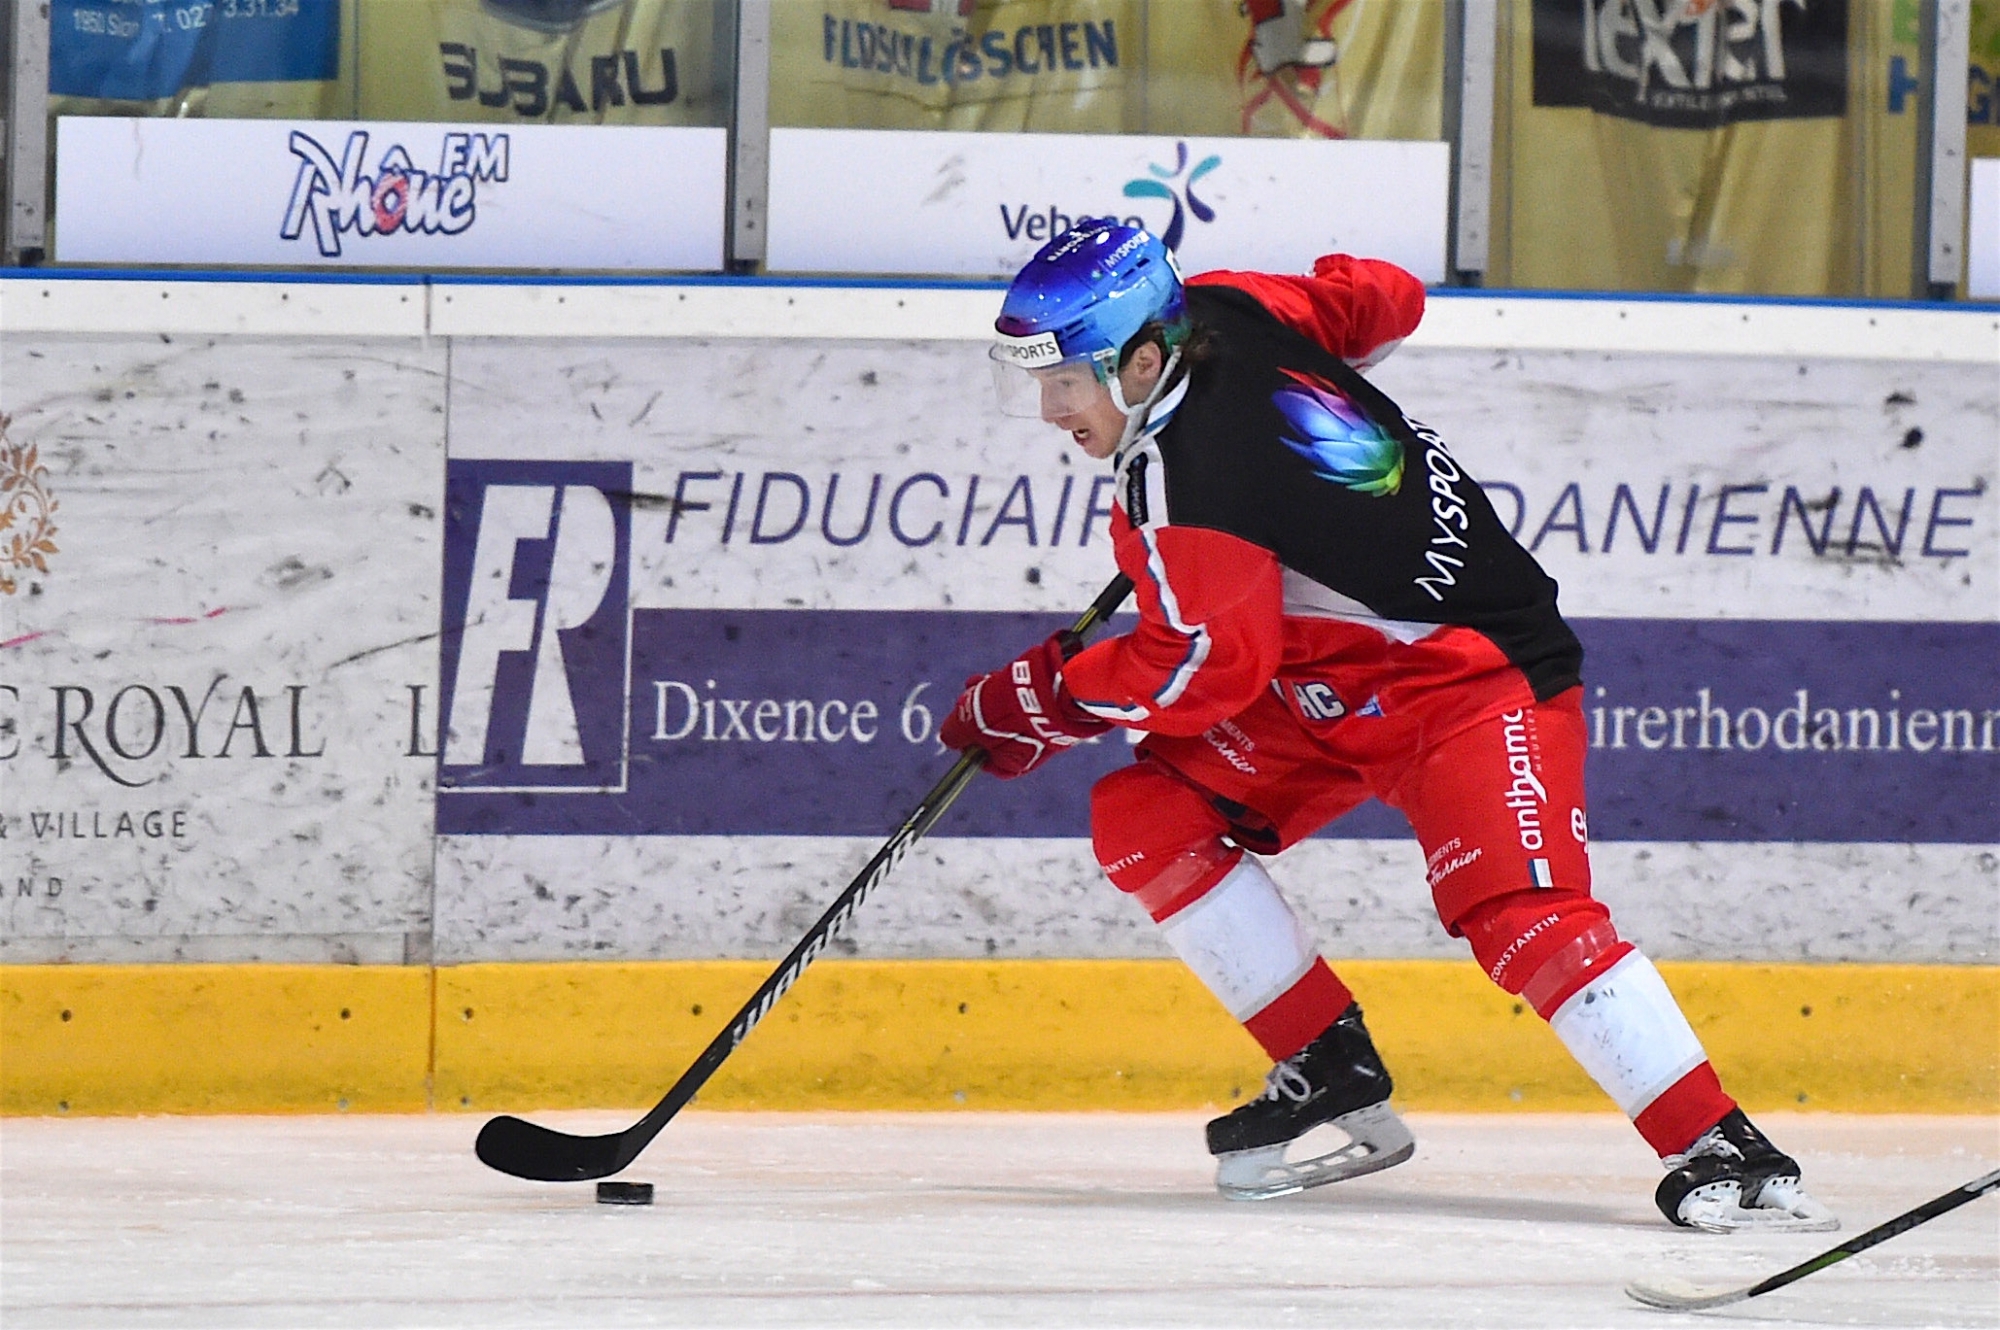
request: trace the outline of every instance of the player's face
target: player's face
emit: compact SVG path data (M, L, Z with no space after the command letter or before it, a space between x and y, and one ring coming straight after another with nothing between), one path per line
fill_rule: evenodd
M1101 461L1114 455L1124 434L1127 417L1104 386L1096 382L1092 374L1088 394L1078 384L1059 396L1044 389L1042 419L1069 431L1078 445L1090 457ZM1165 357L1156 343L1148 342L1136 348L1118 374L1121 397L1129 404L1147 402L1165 370ZM1043 373L1054 375L1073 369L1086 373L1081 366L1059 366Z
M1125 418L1088 365L1068 364L1033 373L1041 392L1041 419L1069 432L1088 457L1101 460L1112 456L1121 437Z

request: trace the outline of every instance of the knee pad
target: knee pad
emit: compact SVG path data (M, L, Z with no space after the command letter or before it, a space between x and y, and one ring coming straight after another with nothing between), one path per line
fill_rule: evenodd
M1634 949L1619 938L1605 905L1578 891L1541 889L1516 892L1482 901L1455 923L1471 944L1475 957L1493 981L1505 991L1525 998L1545 1020L1589 981Z
M1100 779L1092 791L1092 837L1097 860L1115 887L1134 896L1156 922L1167 919L1203 895L1235 867L1244 852L1221 838L1229 825L1198 790L1158 764L1143 760Z

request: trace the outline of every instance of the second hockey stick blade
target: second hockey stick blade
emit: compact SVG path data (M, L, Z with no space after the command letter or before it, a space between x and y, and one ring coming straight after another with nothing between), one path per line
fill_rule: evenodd
M788 990L910 848L929 831L982 767L985 755L974 750L963 755L924 798L697 1059L643 1118L621 1132L579 1137L506 1115L488 1120L474 1143L477 1157L495 1170L534 1181L584 1181L607 1177L624 1169L692 1098ZM1121 573L1067 631L1078 641L1118 610L1134 587Z
M1852 1255L1905 1232L2000 1187L2000 1170L1996 1170L1942 1195L1838 1245L1809 1260L1752 1285L1742 1287L1704 1286L1676 1279L1631 1282L1625 1290L1629 1297L1648 1306L1668 1310L1693 1310L1724 1306L1775 1290L1839 1262Z

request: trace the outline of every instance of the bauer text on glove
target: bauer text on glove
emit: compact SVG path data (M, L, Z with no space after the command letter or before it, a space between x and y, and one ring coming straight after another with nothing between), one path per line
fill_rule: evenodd
M1111 724L1085 714L1074 704L1060 677L1064 656L1061 635L1053 636L1001 669L969 680L954 709L939 728L939 738L946 747L960 749L978 748L986 752L988 768L1001 778L1013 778L1036 768L1056 752L1107 731Z

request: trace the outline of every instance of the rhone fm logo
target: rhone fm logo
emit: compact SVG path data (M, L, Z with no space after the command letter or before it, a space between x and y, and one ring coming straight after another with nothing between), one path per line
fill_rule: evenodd
M355 129L348 136L339 156L309 133L292 131L288 148L301 162L280 229L281 239L298 240L309 225L322 257L341 256L343 233L357 238L397 233L457 235L466 231L476 222L481 186L507 182L509 174L510 140L508 133L444 133L435 172L418 169L406 147L394 142L369 167L369 132Z

